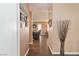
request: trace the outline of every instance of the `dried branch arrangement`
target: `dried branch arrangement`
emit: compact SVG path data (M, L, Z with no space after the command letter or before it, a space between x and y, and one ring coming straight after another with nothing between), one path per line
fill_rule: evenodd
M64 56L64 49L65 39L67 34L70 21L71 20L60 20L57 22L57 26L59 35L60 42L61 44L60 51L60 55L63 56Z

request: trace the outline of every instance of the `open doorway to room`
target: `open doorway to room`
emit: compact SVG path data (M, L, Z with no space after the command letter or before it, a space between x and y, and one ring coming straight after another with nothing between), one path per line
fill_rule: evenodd
M36 4L29 4L30 7L32 11L32 32L33 40L33 44L30 45L30 49L28 53L28 56L51 56L52 55L49 49L47 44L48 36L48 26L49 28L48 22L49 18L48 17L48 8L50 4L43 3L39 4L40 3Z
M48 56L52 55L48 47L47 40L48 42L48 34L49 24L48 23L50 14L49 16L49 14L50 10L49 12L49 6L52 4L41 3L40 5L39 3L37 4L31 3L33 4L29 3L28 4L26 3L21 3L20 6L20 55L24 55L24 54L28 56Z
M33 33L32 31L33 39L33 44L30 45L30 49L28 53L28 56L47 56L51 55L51 53L47 45L48 35L48 23L46 22L41 22L37 21L39 22L33 22Z

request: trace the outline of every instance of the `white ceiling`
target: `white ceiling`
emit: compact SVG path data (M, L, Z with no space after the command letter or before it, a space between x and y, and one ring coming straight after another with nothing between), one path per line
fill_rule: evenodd
M33 20L48 20L48 6L51 4L45 3L31 3L29 4L31 9L32 9Z

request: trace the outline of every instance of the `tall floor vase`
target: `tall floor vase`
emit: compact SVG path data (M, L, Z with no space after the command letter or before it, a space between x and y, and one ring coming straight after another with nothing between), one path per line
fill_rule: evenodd
M60 41L61 44L60 49L60 55L63 56L64 56L64 46L65 42L64 44L65 41Z
M58 33L59 33L60 45L61 43L60 48L60 55L63 56L64 56L64 49L66 36L68 31L68 27L70 22L69 20L59 20L57 23Z

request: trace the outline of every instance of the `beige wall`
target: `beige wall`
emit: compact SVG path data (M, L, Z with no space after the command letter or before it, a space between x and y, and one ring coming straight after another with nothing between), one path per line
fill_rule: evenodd
M60 49L60 42L58 36L57 27L56 22L57 20L70 19L71 21L68 32L65 43L65 53L70 54L77 54L78 53L79 55L79 46L78 48L79 42L79 25L78 27L79 23L79 4L53 4L53 12L52 17L53 15L53 19L52 23L53 21L52 28L49 28L49 36L48 45L50 46L52 53L57 53L55 54L59 53Z
M20 29L20 54L21 56L25 55L26 51L27 52L29 45L28 46L29 38L29 28L28 27L26 28L27 27L23 27L21 28ZM24 24L22 25L24 26Z
M29 30L30 32L29 27L30 25L29 24L30 20L29 22L29 14L28 9L26 4L21 4L21 8L22 7L20 11L21 12L26 15L27 15L28 26L26 27L25 28L25 24L26 23L22 22L22 29L20 26L20 55L23 56L27 53L25 52L28 52L29 46Z

